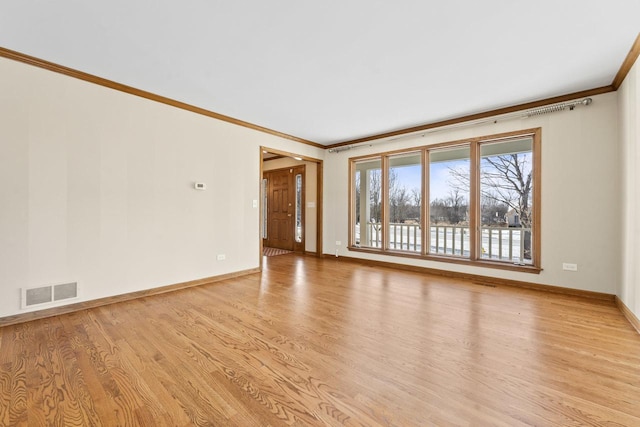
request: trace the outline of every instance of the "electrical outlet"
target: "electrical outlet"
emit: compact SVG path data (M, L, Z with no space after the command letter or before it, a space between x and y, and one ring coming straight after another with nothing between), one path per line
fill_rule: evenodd
M578 269L578 268L577 264L569 263L563 263L562 268L563 266L563 270L568 271L577 271Z
M336 246L341 246L341 241L336 241Z
M224 254L221 254L217 255L217 260L220 261L224 260L226 259L226 255Z

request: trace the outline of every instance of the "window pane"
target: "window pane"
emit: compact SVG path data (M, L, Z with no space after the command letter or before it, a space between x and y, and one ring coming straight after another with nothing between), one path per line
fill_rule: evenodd
M421 212L421 188L422 176L421 155L419 151L400 155L390 156L389 161L389 236L388 241L389 249L416 252L421 252L421 232L420 228Z
M360 161L355 163L354 190L354 213L354 242L356 246L381 248L382 244L381 209L382 196L381 189L381 159L374 159L372 160Z
M261 188L262 196L262 238L265 239L267 238L267 219L268 221L267 214L268 210L267 209L267 201L268 199L267 194L268 179L262 179L262 184Z
M296 195L296 204L295 208L296 216L295 241L299 243L302 242L302 208L303 210L302 201L302 175L297 173L295 177Z
M481 257L487 259L505 261L521 264L532 264L532 226L533 200L532 137L527 137L514 140L482 144L480 150L481 158L480 169Z
M469 208L470 180L470 146L459 146L454 148L431 150L429 154L429 171L430 243L429 254L443 254L470 258Z

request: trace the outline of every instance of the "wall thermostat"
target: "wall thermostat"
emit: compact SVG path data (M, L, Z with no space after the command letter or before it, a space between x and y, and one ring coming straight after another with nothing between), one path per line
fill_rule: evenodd
M197 182L194 184L194 188L197 190L206 190L206 184L201 182Z

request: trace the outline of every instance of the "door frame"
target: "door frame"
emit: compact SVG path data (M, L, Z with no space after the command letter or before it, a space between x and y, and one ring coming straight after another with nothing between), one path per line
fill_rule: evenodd
M262 182L264 169L263 153L268 152L283 157L289 157L298 159L307 162L315 163L317 168L317 176L316 185L317 189L316 212L316 240L315 257L322 257L323 239L322 241L323 231L323 160L295 153L288 152L263 146L259 146L259 161L260 167L258 184L259 194L259 225L257 238L259 239L259 265L262 269L263 255L263 240L261 231L264 219L263 214ZM308 254L312 254L305 249L303 253ZM308 221L305 219L305 228ZM306 235L304 230L302 234ZM305 203L305 211L306 209L306 201Z
M306 221L305 223L306 209L306 196L305 192L306 180L306 164L304 163L299 165L267 170L263 170L262 175L262 180L267 179L267 201L271 196L271 186L273 182L268 180L275 174L285 172L288 179L289 201L293 197L294 211L288 215L292 217L289 231L291 238L291 248L294 252L305 253ZM297 226L297 211L298 207L297 200L297 186L296 177L298 174L302 175L302 184L300 204L301 214L302 235L300 243L296 240ZM264 228L265 222L269 225L269 212L271 208L268 202L266 209L261 208L261 214L267 213L266 222L264 216L260 226ZM272 245L273 241L269 237L268 231L272 227L267 227L267 238L263 238L263 248L266 240L268 246L277 247ZM264 194L261 194L262 202L264 203ZM261 229L261 235L265 233Z

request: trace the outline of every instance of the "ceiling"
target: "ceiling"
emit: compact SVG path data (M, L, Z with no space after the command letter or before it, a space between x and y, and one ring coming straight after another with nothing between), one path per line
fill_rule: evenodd
M640 0L541 0L535 1L501 0L465 1L383 0L267 1L262 0L226 1L112 0L107 3L82 0L24 0L0 2L0 46L296 137L327 145L494 109L610 85L640 31Z

